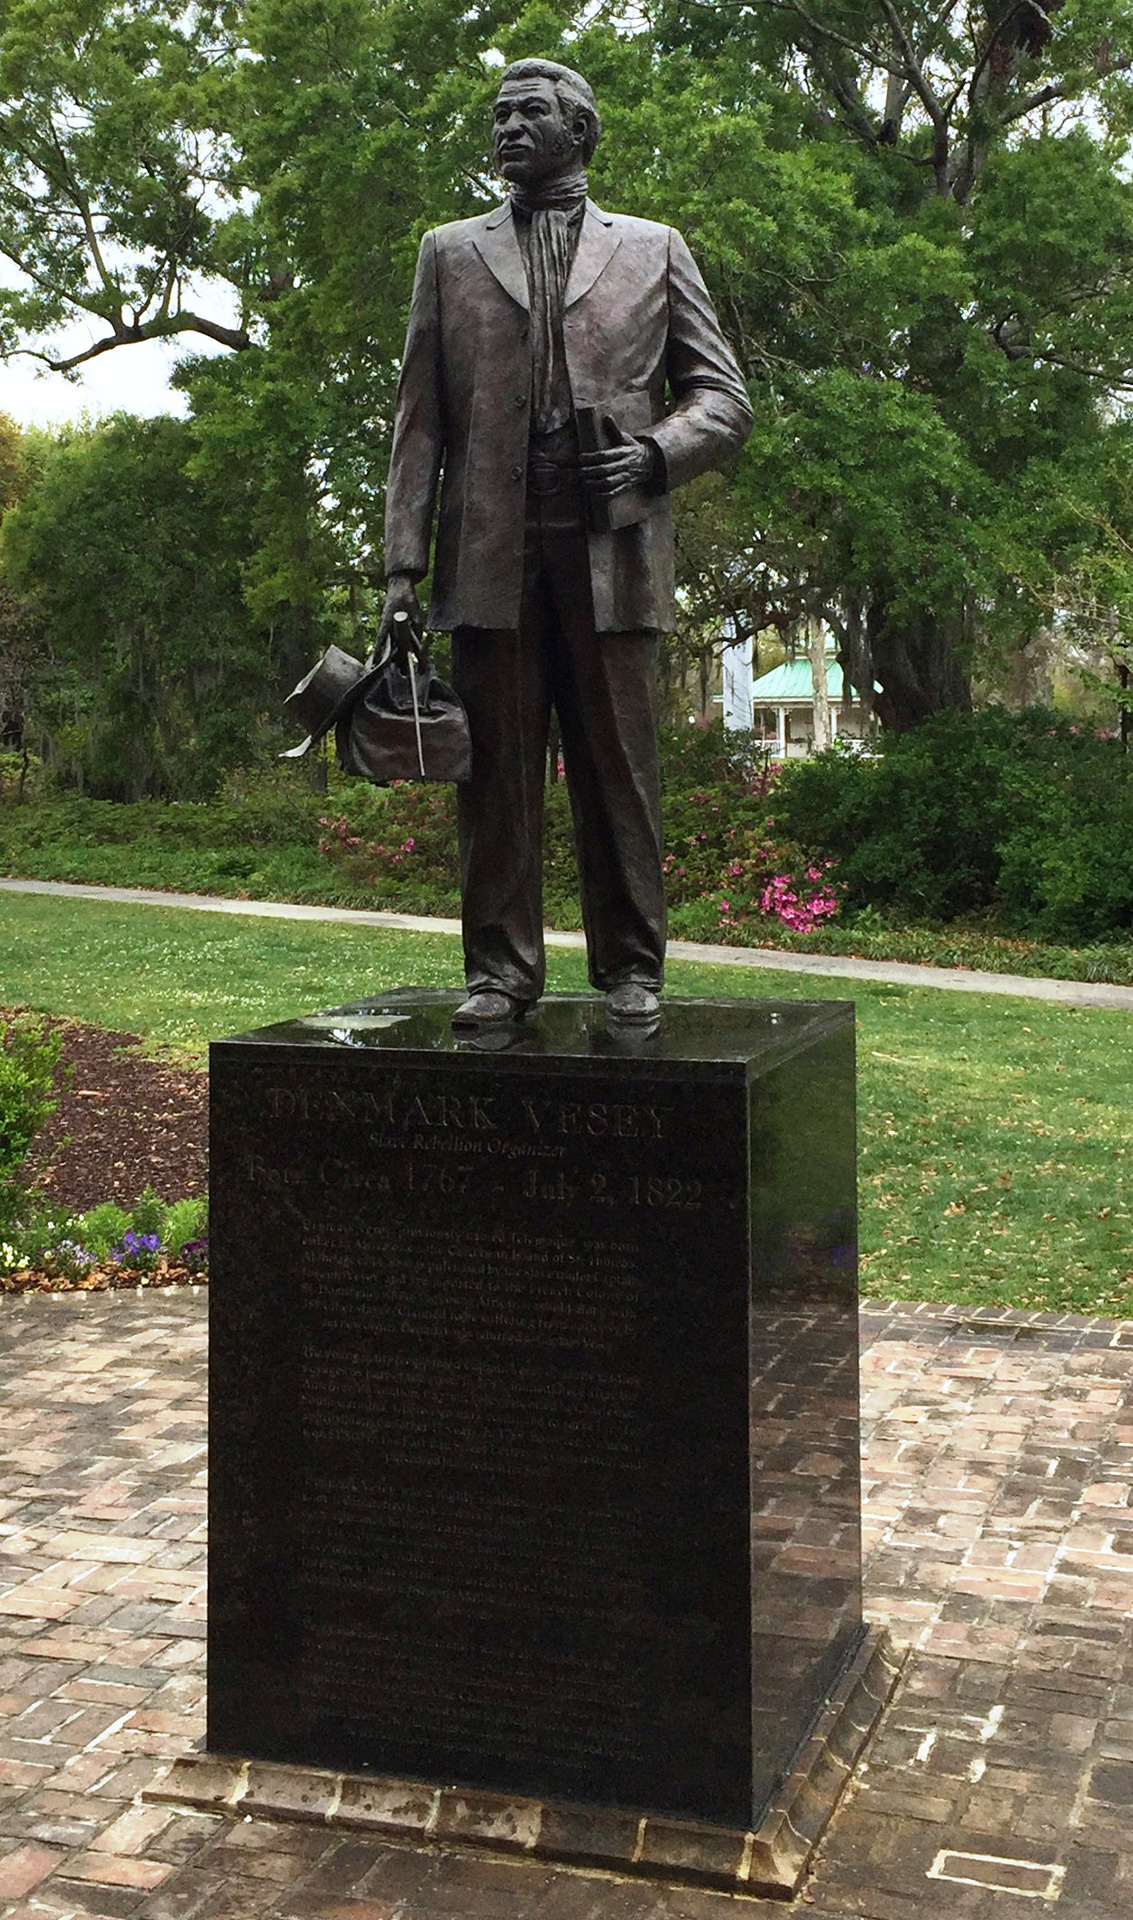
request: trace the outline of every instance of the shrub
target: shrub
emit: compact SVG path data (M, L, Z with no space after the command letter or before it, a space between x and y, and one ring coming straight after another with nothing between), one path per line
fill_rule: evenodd
M20 1192L16 1176L36 1134L55 1109L59 1099L54 1084L63 1043L61 1032L47 1033L42 1022L30 1016L16 1017L9 1022L0 1042L0 1226L7 1227L15 1216Z
M147 1185L130 1210L129 1228L135 1235L160 1238L167 1210L166 1204L157 1194L151 1185Z
M450 913L459 911L459 868L457 854L454 790L450 786L396 782L383 795L385 803L379 811L352 792L346 802L350 810L320 816L319 852L353 884L380 895L383 905L408 911Z
M662 727L660 737L662 782L665 789L714 786L725 784L748 786L764 777L770 764L768 752L754 732L726 729L720 720L705 725L673 724Z
M207 1200L202 1197L176 1201L165 1210L161 1231L161 1239L166 1252L173 1258L180 1258L188 1244L199 1243L207 1227Z
M24 1268L31 1270L36 1285L55 1283L83 1288L132 1283L136 1278L167 1273L167 1260L195 1276L208 1272L207 1196L179 1200L167 1206L148 1188L131 1216L114 1202L104 1203L79 1216L44 1204L34 1196L26 1197L21 1216L0 1238L0 1281ZM148 1229L144 1224L157 1218L160 1226ZM132 1223L141 1218L142 1228Z
M676 930L691 938L731 937L770 919L793 931L808 931L837 911L838 898L830 884L830 861L819 862L769 830L768 807L778 767L751 752L747 736L730 737L718 727L686 730L694 738L686 751L683 733L674 733L669 760L685 770L696 764L715 776L714 783L697 787L670 781L663 793L666 891ZM321 817L320 855L359 892L367 892L384 907L455 916L461 904L453 788L396 783L376 796L372 789L346 794L341 811ZM557 927L577 927L581 920L570 808L565 781L559 779L546 788L544 828L544 910L546 919Z
M121 1241L130 1224L130 1217L121 1207L112 1202L105 1202L81 1216L76 1226L81 1243L95 1253L99 1260L107 1259L111 1248Z
M816 861L778 833L768 790L773 777L771 769L762 769L745 780L667 796L664 871L674 930L685 937L709 940L755 932L770 919L795 932L807 932L837 912L840 899L831 884L833 861Z
M781 829L812 854L834 858L850 912L872 909L941 923L990 914L1012 931L1041 938L1091 941L1119 935L1133 925L1133 767L1113 740L1097 737L1040 708L1018 714L992 707L976 714L945 713L911 734L886 737L877 756L857 756L839 748L786 767L776 792L775 811Z

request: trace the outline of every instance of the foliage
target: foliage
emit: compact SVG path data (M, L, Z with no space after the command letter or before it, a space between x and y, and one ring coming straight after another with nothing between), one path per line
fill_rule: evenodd
M45 1206L32 1197L8 1228L8 1237L0 1246L0 1290L75 1288L86 1290L151 1281L170 1282L207 1277L207 1197L201 1196L166 1204L148 1187L130 1212L109 1201L78 1215Z
M819 866L803 852L774 833L775 819L769 812L772 788L771 768L724 785L670 794L665 805L666 847L664 867L674 930L700 940L735 939L738 944L759 944L770 920L794 932L806 932L836 914L839 900L829 884L829 861Z
M749 450L725 480L706 479L678 502L681 628L669 652L679 666L708 657L727 617L741 638L824 615L836 628L847 674L893 728L968 702L971 667L1030 638L1099 542L1100 480L1121 437L1133 347L1133 207L1128 0L1092 0L1084 10L855 0L660 0L630 9L557 0L503 0L469 10L430 0L306 0L155 0L126 14L111 0L9 0L0 17L0 249L14 268L0 300L0 344L65 365L154 336L230 349L180 368L194 410L192 479L222 511L196 528L200 555L232 541L228 501L239 498L238 584L249 616L297 678L329 629L358 640L371 616L394 387L416 242L426 226L485 208L498 192L485 164L487 114L500 60L534 50L567 58L592 76L608 129L591 171L598 201L684 227L750 377L757 420ZM194 708L224 711L227 695L197 686ZM85 323L82 348L58 344L77 317ZM247 733L223 749L246 754Z
M105 1202L82 1214L77 1223L77 1232L80 1243L91 1251L97 1261L106 1260L112 1247L119 1243L130 1226L130 1215L114 1202Z
M160 1230L162 1243L174 1258L182 1257L188 1245L201 1242L207 1228L207 1200L203 1198L190 1198L175 1202L165 1210Z
M239 524L239 501L194 481L189 469L197 438L191 426L166 417L144 422L121 415L105 425L60 433L44 451L24 499L3 518L1 559L8 588L26 601L52 641L53 670L22 696L47 734L49 755L60 776L108 798L193 797L215 790L226 770L251 752L260 713L272 707L275 690L271 641L252 622L242 599L242 571L247 549Z
M977 715L942 715L910 737L888 739L877 757L833 751L787 767L776 795L776 813L785 830L810 851L834 857L850 910L870 905L940 922L992 912L1005 929L1039 937L1088 941L1127 935L1133 926L1133 775L1117 741L1080 731L1070 722L1037 708L1018 715L993 707Z
M33 1017L19 1016L8 1019L0 1039L0 1229L10 1230L22 1193L16 1177L37 1133L58 1105L56 1077L63 1043L61 1033L47 1031L41 1021Z
M765 98L780 97L766 124L781 183L801 161L828 195L795 259L770 256L756 359L757 424L734 504L760 532L781 618L823 612L838 632L844 667L890 726L907 727L942 707L967 705L967 677L979 649L1025 640L1050 612L1049 580L1036 592L1036 554L1055 570L1091 544L1082 519L1065 508L1069 496L1090 496L1109 441L1123 432L1118 403L1128 384L1133 206L1124 160L1129 134L1129 15L1123 0L1073 15L1046 6L991 12L972 1L943 11L914 0L878 7L849 0L746 0L718 9L672 0L661 7L657 39L673 55L727 71L729 59L766 75Z
M380 838L364 839L357 817L351 822L345 813L321 816L318 823L323 830L317 851L357 889L396 908L449 915L460 910L460 885L456 843L455 798L452 787L396 783L376 825Z
M238 51L238 8L222 0L206 0L190 9L162 0L129 10L77 0L10 0L4 9L0 62L1 134L7 162L0 176L0 230L5 256L19 270L0 298L0 346L34 351L50 365L66 368L110 347L195 330L233 348L247 344L247 333L192 313L194 278L215 268L218 234L239 190L221 100L225 66ZM86 349L53 348L42 339L79 318L94 335Z
M147 1185L132 1207L129 1225L129 1230L137 1237L149 1238L156 1236L160 1242L165 1215L165 1205L151 1185Z
M994 710L964 721L940 719L914 744L855 759L843 750L780 770L718 727L674 729L664 742L668 777L663 803L672 937L987 968L994 971L1123 982L1133 979L1133 949L1125 906L1128 785L1117 746L1044 713L1025 720ZM318 796L290 768L231 777L213 802L122 804L46 794L19 806L0 804L0 869L30 877L453 916L459 904L452 793L414 784L379 790L333 775L327 796ZM580 925L568 800L562 780L547 791L546 918L555 927ZM805 931L793 930L762 903L767 886L784 876L821 894L832 879L840 913ZM806 869L832 856L839 866L808 883ZM996 853L995 820L1013 835Z
M30 760L30 735L36 693L46 680L48 669L42 625L27 601L15 593L0 580L0 742L20 751L18 759L14 750L12 783L20 797L25 790ZM9 784L5 773L0 772L0 787Z

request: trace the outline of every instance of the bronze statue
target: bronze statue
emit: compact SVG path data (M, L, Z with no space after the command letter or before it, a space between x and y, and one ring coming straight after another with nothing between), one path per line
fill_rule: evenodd
M493 157L510 195L499 209L428 232L420 250L398 398L386 512L387 595L378 640L407 629L425 646L415 584L428 572L436 490L441 494L427 627L453 633L453 682L470 717L473 777L457 790L467 997L453 1025L475 1028L515 1020L540 997L545 980L541 886L543 793L551 710L558 715L577 849L590 978L615 1021L655 1021L663 976L665 928L655 690L658 637L675 623L670 492L741 448L753 418L742 378L685 242L672 227L602 211L587 198L586 168L601 131L592 91L580 75L552 61L524 60L505 69L493 115Z

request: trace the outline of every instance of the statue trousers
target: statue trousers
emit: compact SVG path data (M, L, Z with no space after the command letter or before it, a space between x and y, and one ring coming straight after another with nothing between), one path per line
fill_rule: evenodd
M539 998L546 978L542 918L543 817L551 713L557 714L572 814L591 984L602 991L627 981L659 990L663 972L666 920L662 867L656 692L658 641L652 632L596 634L591 596L584 496L577 468L533 465L528 484L523 593L517 631L459 627L453 635L453 683L468 713L472 744L472 779L457 788L465 968L469 990L500 990L524 1002Z

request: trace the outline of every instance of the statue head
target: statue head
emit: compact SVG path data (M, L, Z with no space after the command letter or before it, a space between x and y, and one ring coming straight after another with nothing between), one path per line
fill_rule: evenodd
M601 124L592 89L579 73L551 60L528 59L511 64L502 75L493 117L493 157L498 171L511 184L531 187L587 164L597 146Z

